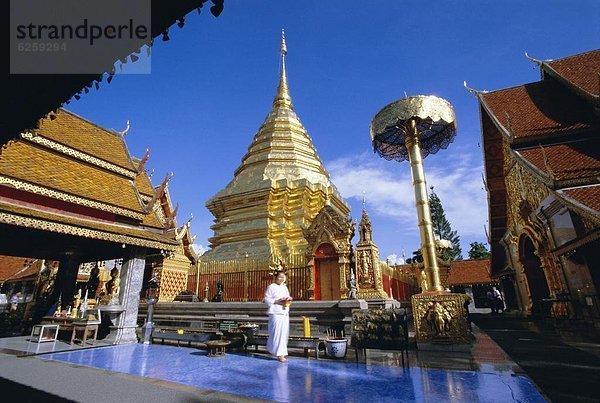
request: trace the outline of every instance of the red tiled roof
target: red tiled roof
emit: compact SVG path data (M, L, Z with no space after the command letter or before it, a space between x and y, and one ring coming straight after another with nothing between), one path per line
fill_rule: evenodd
M560 192L570 198L577 202L586 206L600 213L600 185L596 185L594 186L589 186L570 189L561 190Z
M600 175L600 139L547 146L543 146L543 150L539 147L519 150L520 154L543 172L548 173L547 165L551 170L555 180L566 180L588 178L595 182Z
M583 53L557 60L543 63L542 68L551 74L554 73L578 89L596 97L600 96L600 82L598 76L600 72L600 49Z
M487 109L499 122L506 129L510 131L509 126L515 139L552 135L591 130L600 131L600 118L594 113L591 105L555 80L548 79L546 80L483 94L480 97ZM510 118L510 124L507 116Z
M480 259L478 260L472 260L452 261L448 281L450 285L485 284L494 282L489 275L490 259Z

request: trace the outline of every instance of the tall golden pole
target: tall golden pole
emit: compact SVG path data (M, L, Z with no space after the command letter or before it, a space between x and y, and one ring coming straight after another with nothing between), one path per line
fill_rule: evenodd
M198 297L199 299L199 290L200 272L200 261L197 261L196 266L196 294Z
M467 297L463 294L445 292L441 284L424 170L423 161L427 156L447 147L453 140L456 134L455 114L450 103L444 99L433 96L417 95L400 99L389 104L380 110L371 121L370 130L374 151L387 160L409 161L413 183L423 259L422 282L422 292L411 296L412 309L416 341L420 349L433 349L437 351L441 348L452 349L451 345L470 343L473 339L468 326L467 314L463 306Z
M409 131L405 143L407 147L415 195L415 200L420 234L424 268L427 275L426 284L429 289L421 291L433 290L434 291L443 291L444 289L441 284L437 262L434 236L429 204L421 150L415 119L409 120Z
M245 260L244 281L244 292L243 301L246 302L249 300L249 281L248 260L248 253L245 253Z

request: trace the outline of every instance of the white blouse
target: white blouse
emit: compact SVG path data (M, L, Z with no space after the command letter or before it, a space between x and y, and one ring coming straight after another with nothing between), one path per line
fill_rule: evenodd
M275 303L276 300L286 297L290 297L289 291L286 285L277 285L275 282L269 285L265 294L264 301L268 307L268 315L272 314L289 315L289 308L285 308L281 305Z

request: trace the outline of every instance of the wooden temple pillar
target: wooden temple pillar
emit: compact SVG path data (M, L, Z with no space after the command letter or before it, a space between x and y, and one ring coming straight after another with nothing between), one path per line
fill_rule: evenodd
M60 258L60 262L55 282L55 287L51 298L47 302L46 311L60 299L61 304L60 309L64 310L71 306L75 292L78 271L81 259L80 256L70 252L65 254Z

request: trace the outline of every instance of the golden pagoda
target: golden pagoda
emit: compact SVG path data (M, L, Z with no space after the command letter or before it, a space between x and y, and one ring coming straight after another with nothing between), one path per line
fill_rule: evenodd
M331 181L306 130L294 110L288 88L285 59L287 52L285 37L282 31L279 82L271 110L256 134L231 182L205 204L215 217L212 227L214 235L209 241L210 250L201 256L196 273L191 272L197 293L202 289L214 291L220 286L224 287L224 301L240 301L261 300L265 289L272 282L272 272L277 266L287 271L289 291L294 299L339 299L346 298L352 251L351 241L355 226L349 215L350 208Z
M287 256L306 253L308 246L303 230L307 228L328 200L345 218L351 210L333 184L318 155L310 137L294 110L288 87L285 60L287 52L285 37L282 31L280 76L276 95L270 112L259 129L235 173L233 180L205 204L215 217L214 237L210 238L210 250L202 257L202 261L219 261L243 258L249 256L253 258L270 258L285 261Z

